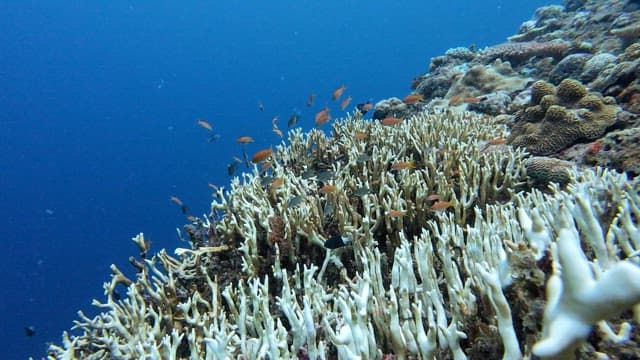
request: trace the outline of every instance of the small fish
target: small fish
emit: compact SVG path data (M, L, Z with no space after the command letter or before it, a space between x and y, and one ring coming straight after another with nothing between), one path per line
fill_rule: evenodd
M236 173L237 167L239 163L234 158L234 161L227 166L227 170L228 176L232 176Z
M189 215L186 217L189 222L196 222L198 221L197 217L190 215Z
M332 202L327 202L323 210L323 214L325 217L329 217L330 216L334 213L335 209L335 204Z
M371 156L366 154L363 154L357 157L359 158L356 159L356 163L364 163L369 161L370 159L371 161Z
M478 103L482 100L480 98L471 96L468 96L464 98L464 102L467 103Z
M360 131L356 131L354 134L355 139L358 140L363 140L367 138L368 137L368 133Z
M311 93L308 98L307 102L306 103L307 106L310 107L313 105L314 101L316 95L313 93Z
M322 193L325 194L333 193L337 191L337 189L336 185L330 184L325 184L318 190Z
M396 162L391 165L391 170L398 170L411 169L415 169L415 165L413 160L408 160L410 161L406 161Z
M289 118L287 123L287 127L289 127L289 128L296 125L299 119L299 116L301 116L297 113L293 113Z
M353 97L349 96L343 100L340 104L340 106L341 110L345 110L350 103Z
M489 145L500 145L506 143L507 139L505 138L493 138L495 139L488 140L487 143Z
M334 235L325 241L324 246L325 248L330 249L336 249L347 245L351 243L352 239L350 236L336 235Z
M31 337L35 335L36 335L36 330L35 326L31 325L29 326L25 326L24 328L25 334L27 337Z
M260 172L263 173L267 170L273 166L273 162L271 161L267 161L263 163L261 167Z
M438 194L432 194L428 196L427 196L426 200L429 201L435 201L433 200L437 201L440 200L441 196Z
M303 202L304 198L303 196L299 195L290 199L287 204L289 208L293 208L299 205Z
M453 202L447 201L442 201L438 200L431 206L431 210L438 212L444 211L450 207L453 206Z
M406 212L405 211L397 210L391 210L387 212L387 216L391 217L392 218L402 217L405 216Z
M118 291L114 289L111 293L114 300L121 300L122 296L121 295Z
M237 144L238 143L243 144L253 143L254 141L254 139L250 136L241 136L236 139Z
M274 177L269 175L264 177L263 177L261 181L261 185L266 187L267 186L271 184L273 182L274 178Z
M170 201L181 207L185 205L184 204L182 200L178 197L173 195L169 197Z
M279 129L277 125L278 117L276 116L272 118L272 131L277 134L280 138L283 138L283 132Z
M207 139L208 142L214 142L221 138L221 135L219 134L214 134L210 136Z
M335 101L341 97L344 91L345 89L346 91L346 87L345 85L341 85L341 86L334 90L333 94L332 95L332 100Z
M270 183L270 187L273 189L277 188L283 185L284 183L284 178L276 178Z
M210 123L203 119L199 119L197 122L197 124L203 128L204 128L210 131L213 131L213 129Z
M354 195L359 197L368 195L369 193L370 195L370 190L368 187L364 186L365 187L360 187L355 190L353 194Z
M317 180L322 182L326 182L334 177L335 173L332 171L329 170L321 172L317 177Z
M424 99L422 95L418 94L410 94L403 98L403 103L408 104L414 104L418 102L423 102Z
M329 108L325 106L325 108L317 113L316 112L315 119L315 123L317 127L320 127L331 119L329 112Z
M245 149L243 149L243 157L245 166L248 167L250 166L250 164L247 153Z
M392 126L400 123L404 120L399 118L393 117L386 117L381 120L380 121L381 124L385 126Z
M259 111L263 112L264 110L264 106L262 102L263 101L258 101L258 107Z
M304 171L301 176L302 176L303 179L308 179L313 177L317 175L316 174L315 170L311 169L308 169Z
M267 148L269 149L264 149L259 151L254 154L252 158L252 162L255 164L262 162L273 156L273 152L272 148Z
M373 108L373 103L372 105L371 101L366 101L368 102L358 104L356 105L356 109L363 115Z
M218 191L219 189L220 188L216 185L210 182L209 181L207 185L215 191Z

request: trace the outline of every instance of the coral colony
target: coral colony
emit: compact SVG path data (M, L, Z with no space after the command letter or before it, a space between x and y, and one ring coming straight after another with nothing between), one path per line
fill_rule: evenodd
M179 232L191 246L152 254L142 233L133 238L141 254L129 260L138 273L132 278L113 265L111 281L104 285L106 299L93 301L102 313L92 318L80 313L72 331L63 333L62 344L49 346L49 359L527 359L640 358L640 228L639 105L640 46L638 42L640 7L636 1L565 1L564 5L543 7L507 43L483 50L456 48L433 60L428 73L414 80L415 93L402 100L393 98L378 102L372 110L374 119L365 121L358 110L332 122L331 132L291 130L286 140L252 163L253 170L233 179L228 189L216 188L210 214L193 220Z

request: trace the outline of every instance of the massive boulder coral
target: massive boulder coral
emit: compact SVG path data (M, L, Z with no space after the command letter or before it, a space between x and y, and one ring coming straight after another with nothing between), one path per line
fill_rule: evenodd
M600 137L605 134L607 128L615 123L618 109L613 98L603 97L597 93L587 91L582 84L575 80L565 79L556 87L544 81L538 81L532 85L531 101L528 107L518 112L508 142L517 147L525 147L532 155L547 155L555 153L568 147L580 140L592 140Z
M48 358L78 358L225 359L229 358L378 359L394 354L398 359L470 358L515 359L537 355L551 358L576 352L585 357L605 350L614 357L621 349L610 341L638 341L638 332L613 333L612 328L633 326L627 312L621 318L613 311L599 311L596 305L610 300L627 308L640 302L635 276L639 278L637 232L640 203L638 178L632 182L623 175L599 171L572 172L567 192L553 186L551 194L525 190L524 151L504 147L499 151L486 151L492 140L504 136L506 129L487 116L422 113L393 126L351 119L335 122L331 138L316 130L303 134L299 129L289 133L289 146L279 146L268 175L255 170L234 180L229 191L217 190L210 217L194 220L190 248L175 249L176 258L162 251L149 259L149 244L141 233L133 239L141 251L141 260L131 260L138 272L132 279L113 265L112 281L105 284L106 301L93 302L103 312L92 318L80 313L75 334L64 333L62 345L51 345ZM567 330L570 342L552 341L558 325L568 316L575 322ZM614 285L631 289L628 295L608 291ZM127 287L126 298L118 299L114 294L118 286ZM602 336L586 339L586 333L595 326ZM596 273L577 276L573 269L584 270L585 265ZM324 246L336 237L346 246ZM553 279L553 286L544 291L545 276ZM583 292L578 286L587 279L589 288Z

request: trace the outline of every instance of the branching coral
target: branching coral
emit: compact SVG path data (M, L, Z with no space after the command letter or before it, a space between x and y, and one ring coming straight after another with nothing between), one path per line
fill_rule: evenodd
M545 302L539 273L551 273L550 262L565 264L547 249L557 247L565 229L575 226L579 235L589 232L583 261L596 271L600 282L620 266L636 266L633 256L640 247L636 220L640 214L639 184L617 174L591 172L581 175L572 172L572 184L565 192L554 186L552 194L524 191L524 152L506 147L503 151L485 152L486 140L504 136L505 129L486 116L443 114L420 114L392 127L351 119L336 122L331 138L318 131L290 133L289 145L279 145L271 173L262 175L257 169L233 181L229 191L216 197L211 210L224 213L216 225L216 243L204 247L194 240L192 249L178 249L176 259L163 252L142 261L136 279L129 279L115 267L111 283L105 284L107 303L95 302L104 312L93 318L80 314L75 335L63 334L63 344L50 347L50 358L197 358L208 359L249 358L378 359L393 353L399 360L416 357L465 359L486 356L513 359L531 355L532 346L546 335L538 331L553 325L553 315L543 316L533 305ZM323 247L324 241L337 233L351 239L349 245L334 250ZM112 293L118 284L128 287L126 299L116 299ZM450 208L442 212L432 205L435 200L450 201ZM599 328L606 329L608 312L587 322L599 321ZM268 177L285 179L282 186L271 188ZM588 311L584 304L572 304L574 313ZM556 353L568 351L573 347L556 345ZM139 247L147 247L141 234L135 239ZM553 220L561 215L566 219L561 227ZM537 297L522 302L522 293ZM412 167L393 166L399 162L412 163ZM578 204L568 214L564 209L572 203Z

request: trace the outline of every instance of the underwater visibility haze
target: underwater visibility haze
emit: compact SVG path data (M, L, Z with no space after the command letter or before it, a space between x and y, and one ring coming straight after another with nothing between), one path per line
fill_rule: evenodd
M284 132L293 113L300 116L294 126L313 129L315 113L330 105L332 118L342 117L357 104L408 95L412 78L427 71L430 59L456 46L481 48L504 42L539 6L560 3L552 1L314 1L223 2L133 1L5 1L0 3L0 238L2 245L0 311L2 317L0 359L41 358L46 352L48 342L60 343L62 331L71 327L78 310L94 315L90 300L104 298L102 283L109 280L111 263L133 272L126 259L138 251L131 238L141 231L151 242L152 251L189 246L179 241L175 228L181 228L188 215L199 216L209 212L212 185L229 187L231 165L237 168L234 177L247 168L233 159L282 142L272 128L273 117ZM343 112L330 96L341 84L352 101ZM254 142L241 145L236 140L241 136L251 136ZM309 95L316 94L312 106L307 106Z

